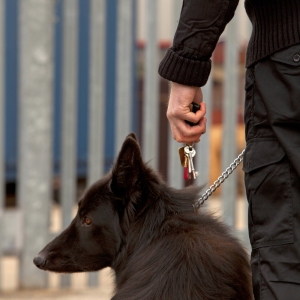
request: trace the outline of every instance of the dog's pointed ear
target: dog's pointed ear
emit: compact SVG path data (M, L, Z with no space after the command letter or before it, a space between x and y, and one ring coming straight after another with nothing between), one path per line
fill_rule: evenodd
M128 197L134 192L138 191L141 180L141 173L144 168L144 164L141 155L141 151L138 143L134 134L131 134L126 137L112 170L112 174L111 189L117 196Z
M126 139L130 137L133 138L137 143L138 141L138 140L135 134L133 132L129 134L126 138Z

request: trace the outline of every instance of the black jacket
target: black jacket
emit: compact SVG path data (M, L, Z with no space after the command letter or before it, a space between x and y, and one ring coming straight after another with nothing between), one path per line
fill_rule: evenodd
M174 38L173 45L167 52L159 67L159 74L166 79L186 85L199 86L203 86L206 82L210 73L211 67L211 57L220 36L226 25L232 19L239 0L184 0L178 27ZM273 53L292 45L300 43L300 0L245 0L245 8L253 26L251 38L248 46L246 67L250 66L259 60Z

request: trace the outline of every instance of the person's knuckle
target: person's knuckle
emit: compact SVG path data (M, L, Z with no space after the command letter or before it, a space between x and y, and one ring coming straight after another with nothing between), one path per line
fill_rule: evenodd
M169 120L171 118L171 114L170 110L167 110L166 115L166 116Z

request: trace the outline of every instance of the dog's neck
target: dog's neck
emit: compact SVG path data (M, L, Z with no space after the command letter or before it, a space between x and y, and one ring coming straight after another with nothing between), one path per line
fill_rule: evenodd
M124 239L113 263L112 267L118 274L122 269L126 268L123 257L129 257L138 251L144 251L140 248L145 248L156 240L161 237L163 228L165 222L178 217L186 213L195 213L193 208L192 203L189 199L193 200L195 196L195 189L176 190L164 185L155 186L155 192L142 194L140 199L144 204L144 206L138 205L139 209L136 210L134 218L123 228L124 232Z

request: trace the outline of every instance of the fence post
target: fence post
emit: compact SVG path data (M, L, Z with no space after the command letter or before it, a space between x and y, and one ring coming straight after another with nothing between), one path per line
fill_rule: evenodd
M64 0L63 5L63 59L62 57L63 65L62 102L62 138L61 143L62 147L61 152L61 191L62 221L63 230L70 224L72 217L72 213L76 198L77 176L77 163L76 165L77 145L76 141L77 135L77 76L78 70L77 66L78 54L78 0ZM61 276L61 287L69 287L71 283L71 276L65 274Z
M105 129L105 47L104 45L105 41L106 24L105 13L105 0L91 0L91 18L90 25L91 35L90 44L90 85L89 114L89 132L88 175L88 185L90 185L97 180L103 175L104 167L104 151ZM98 286L98 273L90 273L88 279L88 286Z
M5 65L4 54L4 33L5 15L4 0L0 0L0 218L4 205L4 186L5 178L4 159L5 155L4 151L5 147L4 141L5 129L5 115L4 111L5 109L5 105L4 76Z
M196 169L199 173L198 177L197 184L203 185L207 185L209 182L209 169L210 153L209 149L210 145L210 135L209 135L212 122L212 77L210 76L206 84L202 89L203 96L203 100L206 104L206 115L207 119L206 128L206 133L201 136L201 140L196 146L197 155L196 156ZM206 206L206 203L202 205Z
M131 130L132 94L132 72L135 70L132 70L132 24L133 0L123 0L118 2L117 15L117 61L116 90L116 119L115 152L118 153L125 138Z
M4 68L5 70L4 64L5 60L4 59L4 33L5 15L4 0L0 0L0 241L4 240L2 236L3 224L3 218L5 199L5 194L4 190L5 182L5 176L4 159L5 155L4 151L5 147L4 138L5 128L4 130L5 122L5 115L4 111L5 107L4 103L5 99L4 84ZM1 279L2 275L1 270L1 263L2 253L1 242L0 245L0 291L1 289Z
M168 134L168 147L169 151L168 160L168 183L172 186L178 188L182 188L183 186L183 172L181 167L179 158L178 149L181 145L176 141L173 138L171 130L169 125ZM182 0L175 0L173 3L173 8L172 25L174 33L174 35L178 25L178 21L180 16L180 12L182 4Z
M23 215L24 238L20 266L20 285L25 288L42 287L47 286L47 273L41 271L36 268L32 261L34 257L45 245L48 239L49 221L49 208L51 200L52 150L52 92L53 70L54 1L22 0L20 4L20 17L19 21L20 35L20 70L19 119L19 170L18 177L19 181L18 196Z
M222 171L224 171L237 156L236 134L237 118L238 90L238 48L239 46L237 32L237 17L235 16L228 25L226 35L225 58L224 87L224 92L223 111L224 113L222 153ZM236 172L235 172L223 183L222 190L222 202L223 216L226 223L232 226L235 226L235 216L237 195L236 190Z
M158 73L157 71L158 67L157 22L157 0L146 0L146 7L147 11L146 18L146 38L145 61L144 82L143 105L143 125L142 144L143 156L146 161L150 161L151 166L158 170L158 139L159 117L159 104L158 99L159 95L158 90Z
M175 32L177 28L180 17L181 10L183 3L183 1L181 0L173 0L173 20L172 20L174 31L174 35L175 33Z

